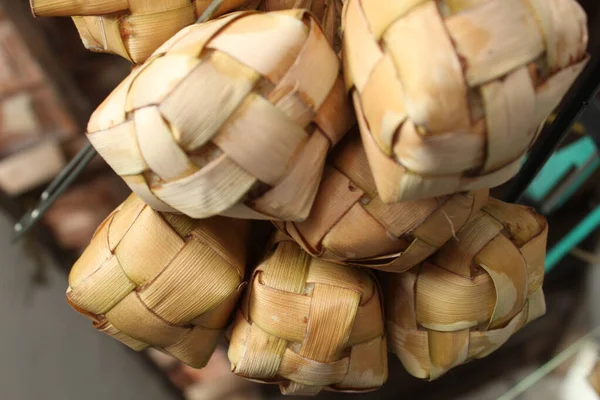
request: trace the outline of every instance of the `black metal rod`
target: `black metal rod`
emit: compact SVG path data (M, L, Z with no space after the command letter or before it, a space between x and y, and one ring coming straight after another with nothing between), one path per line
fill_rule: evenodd
M89 157L89 153L96 151L89 142L68 164L55 178L50 184L44 191L41 196L41 200L45 200L50 197L73 172L78 169L82 161Z
M44 215L56 201L73 183L81 174L86 167L97 154L95 149L89 144L84 150L82 150L74 162L69 166L67 174L62 174L61 179L52 183L54 190L50 192L46 190L40 202L35 209L25 215L14 227L13 243L20 239L38 223Z
M600 57L593 57L573 86L559 107L555 120L551 124L544 127L536 143L533 147L521 171L505 188L504 200L508 202L518 202L540 170L546 163L556 149L567 135L573 125L589 104L590 100L596 95L600 84Z

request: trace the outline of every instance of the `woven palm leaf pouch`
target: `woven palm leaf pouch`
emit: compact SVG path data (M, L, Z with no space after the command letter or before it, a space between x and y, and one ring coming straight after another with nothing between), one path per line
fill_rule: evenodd
M479 215L459 231L456 238L448 242L440 251L416 268L404 274L391 274L381 279L386 281L386 307L387 330L391 348L411 374L419 378L436 379L454 367L473 359L485 357L496 350L523 326L545 313L545 303L542 289L547 231L546 220L529 208L504 203L491 198Z
M298 242L303 249L312 255L335 263L366 267L391 272L403 272L424 261L455 235L470 218L474 216L487 201L489 191L481 190L470 193L460 193L434 198L389 204L384 203L378 194L358 132L354 131L339 145L330 158L312 210L308 218L302 222L274 222L278 228Z
M181 29L194 23L210 4L211 0L60 0L31 0L31 7L34 15L46 17L55 16L67 16L72 17L85 47L92 51L117 54L134 63L142 63L160 46ZM257 7L258 0L225 0L215 13L216 16L238 9Z
M234 373L245 378L265 383L279 384L283 394L315 395L323 390L360 392L378 389L387 380L387 353L380 293L377 282L367 271L335 265L312 257L287 238L282 238L275 243L272 251L255 270L232 328L230 348L228 353Z
M523 156L535 139L539 127L558 104L587 61L586 49L588 38L585 13L575 0L347 0L343 16L343 50L346 87L352 94L367 154L381 198L388 203L498 186L514 176L520 168Z
M106 100L93 114L88 126L88 138L104 159L146 203L158 211L180 212L194 218L206 218L218 214L235 218L301 220L307 217L319 186L327 153L352 126L354 119L344 91L339 61L314 17L304 9L268 13L250 12L232 13L218 19L186 28L166 43L144 64L135 70Z
M96 328L138 351L151 347L161 350L194 367L201 368L207 363L234 309L241 290L245 268L246 243L248 227L246 221L228 219L221 217L197 221L181 215L155 212L133 194L104 221L97 231L90 245L70 272L67 299L74 309L91 318Z

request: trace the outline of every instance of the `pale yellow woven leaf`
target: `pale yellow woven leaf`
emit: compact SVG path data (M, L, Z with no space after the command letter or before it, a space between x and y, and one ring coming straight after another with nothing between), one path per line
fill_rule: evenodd
M94 112L88 125L88 135L93 145L136 194L156 210L167 212L177 211L193 218L206 218L219 214L238 218L300 221L308 217L320 183L326 156L356 121L343 87L339 61L314 17L305 10L285 10L271 13L237 12L215 20L185 28L160 47L148 61L136 68Z
M197 368L203 367L210 357L236 305L244 275L247 232L247 222L220 218L198 221L179 215L162 214L154 211L133 194L121 207L111 214L98 230L89 247L75 264L69 276L68 301L75 309L91 318L97 328L136 350L156 347Z
M459 193L454 195L415 201L408 201L395 204L385 204L378 192L368 164L367 156L360 142L358 132L354 131L341 144L329 160L312 209L306 220L302 222L274 222L277 227L295 240L306 251L314 256L336 263L373 268L390 272L404 272L426 259L455 235L483 205L487 199L487 191L483 190L471 193Z
M246 378L262 382L279 384L283 394L293 394L314 395L324 390L363 392L376 389L384 383L387 378L386 346L379 289L377 284L367 272L334 265L311 257L300 249L296 244L281 235L276 238L274 248L254 272L252 280L233 326L229 354L233 372Z
M206 9L211 2L210 0L52 0L30 0L32 11L36 16L72 16L84 44L89 50L117 54L135 63L142 63L158 48L181 29L194 23ZM215 17L235 10L256 8L258 2L254 0L225 0L213 15Z
M588 39L585 13L575 0L444 0L438 1L416 0L387 1L381 0L347 0L343 19L343 48L346 88L352 93L361 131L380 196L387 203L426 198L498 186L510 179L518 172L523 157L536 138L538 128L558 104L588 60L586 50Z
M546 220L531 209L491 199L479 214L464 226L440 251L416 268L404 274L385 276L386 316L391 348L412 375L426 379L436 379L455 367L473 359L485 357L500 348L519 328L545 314L545 303L542 289L547 230Z

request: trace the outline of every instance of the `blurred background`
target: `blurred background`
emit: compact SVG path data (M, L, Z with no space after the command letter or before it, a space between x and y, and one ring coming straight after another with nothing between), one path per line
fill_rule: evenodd
M0 0L0 400L141 399L240 400L281 398L277 388L257 385L232 376L223 343L205 370L193 370L158 352L137 353L93 330L88 320L71 311L64 298L69 268L88 243L98 224L128 196L128 189L98 157L72 187L55 204L38 227L17 244L12 244L13 226L22 214L36 204L43 189L86 144L85 126L90 113L129 72L130 64L118 57L85 51L69 18L33 19L27 0ZM498 399L519 383L523 389L508 393L523 399L597 399L600 377L597 327L600 323L600 207L600 108L596 93L600 75L597 64L600 53L600 15L597 0L581 0L589 15L592 62L556 114L549 120L539 144L531 152L526 169L512 182L495 190L495 196L536 206L549 218L551 230L545 290L548 310L546 316L527 326L491 357L459 367L435 382L424 382L409 376L394 357L390 357L390 381L380 392L353 396L362 399ZM318 398L334 399L351 396L325 393Z

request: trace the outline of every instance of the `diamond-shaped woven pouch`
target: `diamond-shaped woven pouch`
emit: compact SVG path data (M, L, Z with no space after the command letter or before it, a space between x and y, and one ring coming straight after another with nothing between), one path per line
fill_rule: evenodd
M195 221L185 216L156 212L133 195L109 216L98 229L90 245L75 264L69 277L68 301L75 309L91 318L96 328L138 351L151 347L157 348L194 367L202 368L209 359L236 304L244 280L247 230L247 222L219 217Z
M535 138L539 127L558 104L587 61L586 49L588 38L585 13L575 0L347 0L343 17L343 50L346 87L352 94L370 164L382 199L387 202L433 197L468 190L498 186L517 174L523 156Z
M546 220L530 208L503 203L492 198L479 215L459 231L456 239L452 239L437 253L418 267L404 274L389 274L381 278L385 285L387 330L391 348L411 374L419 378L436 379L454 367L476 358L483 358L499 348L521 327L545 313L544 295L542 290L547 233Z
M387 380L387 352L379 287L372 275L367 271L336 265L311 257L293 242L286 238L275 244L273 250L255 270L232 329L229 357L234 374L264 383L277 383L285 394L315 395L322 390L363 392L378 389Z

